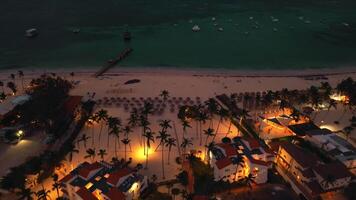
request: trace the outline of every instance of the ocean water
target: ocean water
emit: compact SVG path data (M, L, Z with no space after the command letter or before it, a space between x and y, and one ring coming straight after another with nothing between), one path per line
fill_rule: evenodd
M0 0L0 69L21 68L78 68L86 67L97 68L115 56L125 47L132 47L135 52L117 66L134 67L161 67L225 69L279 69L332 68L356 66L356 1L352 0L169 0L66 0ZM24 38L25 30L33 27L39 29L39 36L33 39ZM131 42L125 43L122 38L122 34L127 28L133 37ZM198 32L193 32L192 27L197 24L202 29ZM76 28L80 28L80 34L75 34L71 31ZM217 31L221 27L224 31Z

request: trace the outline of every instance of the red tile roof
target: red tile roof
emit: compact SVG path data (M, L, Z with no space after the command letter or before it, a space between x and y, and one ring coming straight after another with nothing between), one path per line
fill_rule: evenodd
M59 182L64 183L68 182L70 180L74 177L72 174L69 174L67 175L60 180Z
M120 179L121 178L132 173L132 170L128 168L123 168L125 169L120 169L110 174L107 180L107 182L113 185L116 185Z
M64 110L69 113L73 113L76 107L81 103L82 97L83 96L69 96L67 100L65 102L63 106Z
M258 160L251 158L253 159L249 159L251 163L257 164L260 165L267 166L271 163L270 162L262 161L263 160Z
M306 151L295 145L288 142L285 142L280 144L280 147L284 149L290 154L292 158L304 168L306 168L314 166L320 161L320 159L312 154Z
M125 196L122 192L117 189L118 188L113 187L113 189L112 187L106 195L110 200L125 200Z
M236 150L231 144L219 143L220 144L216 144L224 150L227 157L237 155L237 151Z
M258 141L259 140L257 140L253 138L246 138L242 139L245 140L249 145L251 149L256 149L260 147L261 147L261 146Z
M82 164L84 165L79 169L78 174L83 177L86 178L88 178L88 176L90 173L91 172L98 169L104 167L99 163L97 162L90 164L86 162Z
M97 198L90 192L85 188L83 187L79 189L76 193L84 200L98 200L98 198Z
M232 161L227 157L223 158L219 160L218 159L215 163L219 170L220 169L224 168L230 165L231 163L232 165Z
M349 177L353 177L353 175L342 163L338 162L334 162L334 163L323 164L317 165L319 166L314 167L314 172L320 175L323 179L327 179L329 175L336 179L340 179Z

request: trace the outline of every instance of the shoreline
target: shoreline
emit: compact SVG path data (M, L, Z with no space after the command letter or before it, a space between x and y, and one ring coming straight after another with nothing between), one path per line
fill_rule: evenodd
M252 70L226 69L213 69L201 68L197 69L193 68L172 68L150 67L114 67L107 72L101 77L110 76L115 76L136 75L134 74L143 75L155 75L159 74L170 75L197 76L195 77L244 77L248 78L269 77L271 78L276 77L294 77L301 78L330 76L345 75L352 75L356 74L356 67L347 67L334 69L326 68L321 69L285 70L276 70L272 69L258 70L250 69ZM66 68L48 69L43 69L39 68L35 69L27 69L25 68L0 70L0 75L6 74L15 73L19 70L23 71L28 75L37 75L43 73L54 73L63 74L73 72L80 75L86 75L90 74L94 75L99 69L87 68L78 68L70 69Z

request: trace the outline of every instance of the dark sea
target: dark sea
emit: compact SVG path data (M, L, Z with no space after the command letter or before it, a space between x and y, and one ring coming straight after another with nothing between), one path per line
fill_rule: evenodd
M97 68L119 54L126 46L134 49L133 54L118 65L128 67L195 68L256 70L265 69L281 70L290 69L296 70L303 69L336 68L356 66L356 0L350 0L158 0L0 0L0 69L39 68L51 69L60 68ZM30 40L24 36L26 29L38 28L39 36ZM125 44L122 34L125 30L131 31L132 41ZM195 32L191 31L194 25L198 25L201 31ZM74 34L73 29L80 29L80 33Z

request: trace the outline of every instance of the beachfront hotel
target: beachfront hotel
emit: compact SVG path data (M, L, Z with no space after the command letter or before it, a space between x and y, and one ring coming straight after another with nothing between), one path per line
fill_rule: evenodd
M63 178L60 181L63 186L62 192L64 197L71 199L82 200L127 200L138 199L140 195L148 186L148 181L147 177L141 175L134 169L127 167L118 169L108 163L102 161L91 163L85 162L81 164L75 169Z
M330 196L348 186L352 180L353 176L344 165L339 162L324 163L320 158L291 143L285 142L280 144L276 158L276 169L280 174L291 186L294 191L302 198L310 200L322 198L326 196Z
M223 180L231 183L242 180L251 174L254 178L254 182L258 184L267 183L267 171L271 168L274 158L274 156L270 150L266 147L262 147L258 140L252 138L248 138L234 137L231 143L220 143L215 145L209 152L210 160L210 164L213 168L214 172L214 177L215 181Z

